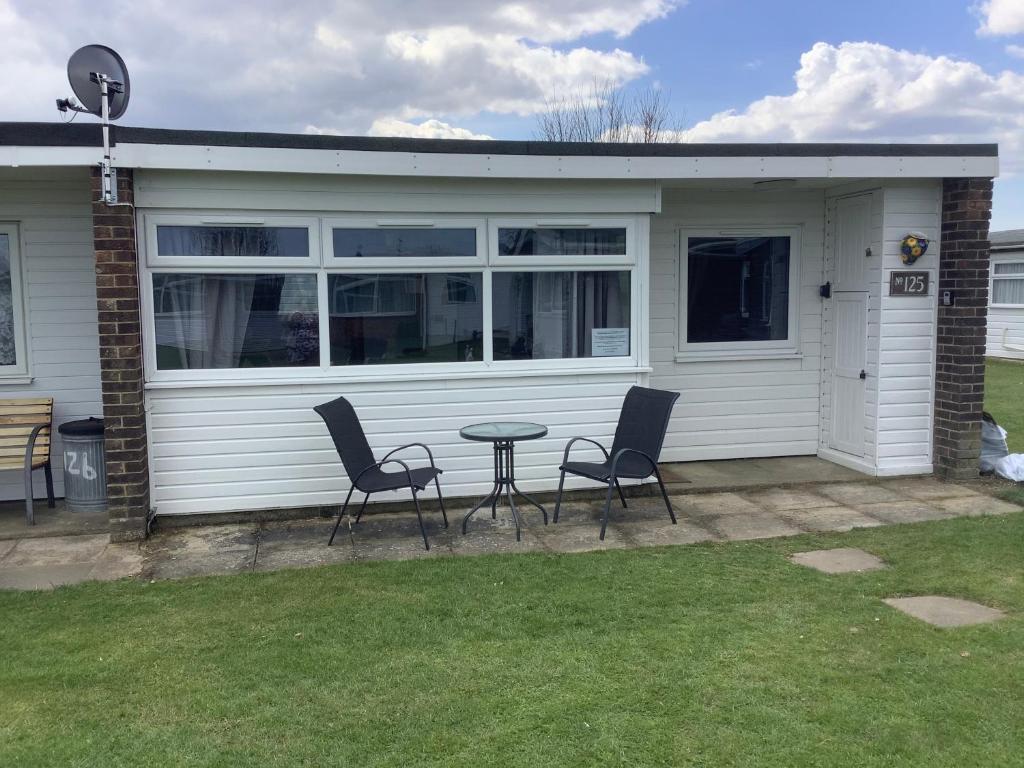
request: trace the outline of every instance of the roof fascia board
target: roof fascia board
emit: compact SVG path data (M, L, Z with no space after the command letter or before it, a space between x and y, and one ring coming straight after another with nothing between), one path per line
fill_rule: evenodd
M88 166L97 165L102 158L102 149L91 147L56 146L0 146L0 167L29 167Z
M294 149L188 145L120 144L112 152L115 167L187 170L203 170L478 178L666 179L731 178L929 178L982 176L998 176L998 157L986 156L943 156L909 157L900 156L774 157L657 157L537 156Z

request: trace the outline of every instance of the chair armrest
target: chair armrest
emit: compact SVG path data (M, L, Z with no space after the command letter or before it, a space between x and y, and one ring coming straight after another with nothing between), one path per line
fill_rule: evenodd
M359 472L355 479L352 480L352 485L357 486L358 481L369 469L379 468L386 464L393 463L401 465L405 470L410 489L414 488L409 465L402 461L397 459L385 459L372 465L368 466Z
M386 461L394 454L406 449L413 447L420 447L426 452L430 462L431 468L437 469L431 450L425 444L419 443L411 443L392 450L381 461ZM444 471L442 470L438 470L439 473Z
M612 478L617 477L617 466L622 456L628 453L634 453L646 459L651 465L651 474L656 470L656 463L649 455L636 449L628 448L618 450L612 459L610 472Z
M563 457L563 465L568 462L569 453L574 444L581 441L593 444L601 450L606 460L610 459L608 452L601 444L594 440L583 437L577 437L570 440L566 446Z
M27 441L25 457L25 469L30 472L32 467L32 459L34 452L34 446L37 438L41 431L50 428L50 424L39 424L33 428Z

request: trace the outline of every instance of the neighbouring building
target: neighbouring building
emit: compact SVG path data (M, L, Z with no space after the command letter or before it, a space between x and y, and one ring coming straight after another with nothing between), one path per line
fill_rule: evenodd
M991 232L991 263L986 352L987 356L1024 360L1024 229Z

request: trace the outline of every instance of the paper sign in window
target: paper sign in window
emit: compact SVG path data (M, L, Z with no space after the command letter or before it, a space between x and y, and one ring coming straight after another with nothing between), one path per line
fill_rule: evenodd
M593 328L592 333L591 345L593 357L629 356L629 328Z

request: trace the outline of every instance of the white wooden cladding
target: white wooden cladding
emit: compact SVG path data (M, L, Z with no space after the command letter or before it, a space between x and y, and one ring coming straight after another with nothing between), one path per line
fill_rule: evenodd
M558 469L566 441L579 434L610 444L625 391L642 377L641 373L601 375L551 375L501 379L397 380L389 383L311 384L162 389L149 392L149 421L154 504L161 515L338 504L349 484L322 419L313 412L313 406L344 394L354 405L376 455L413 441L428 443L443 473L441 480L445 496L481 497L492 487L493 457L490 445L462 440L457 430L471 423L496 420L531 420L550 427L547 438L516 443L516 481L525 490L551 490L557 485ZM599 459L596 449L582 449L579 459ZM402 494L379 494L376 502L404 498ZM424 461L414 449L408 453L415 467ZM583 487L583 478L567 479L566 487Z
M0 398L54 397L52 456L63 455L56 426L66 421L102 415L98 344L97 310L93 250L89 171L85 169L3 169L0 173L0 221L18 223L27 314L28 348L31 384L0 383ZM0 499L22 499L24 488L19 472L0 472ZM63 495L61 461L54 460L55 495ZM34 479L36 497L46 496L41 472Z
M817 291L821 281L824 216L824 199L822 191L765 193L664 190L662 215L653 216L651 231L651 386L681 391L666 438L663 460L672 461L813 454L817 451L821 334L821 302ZM791 257L799 260L798 323L797 354L779 358L762 357L748 350L734 360L676 360L679 347L680 278L680 230L698 228L751 229L758 228L799 227L801 249Z
M1024 359L1024 307L991 306L992 297L990 292L987 325L987 337L986 354L990 356L1009 359ZM993 251L991 258L992 265L999 263L1017 263L1024 262L1024 247L1019 251Z

